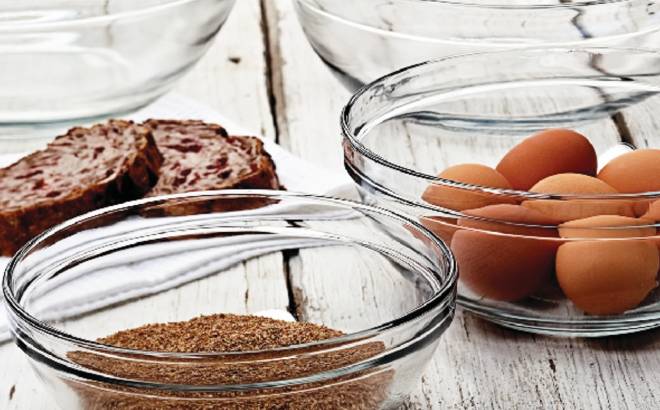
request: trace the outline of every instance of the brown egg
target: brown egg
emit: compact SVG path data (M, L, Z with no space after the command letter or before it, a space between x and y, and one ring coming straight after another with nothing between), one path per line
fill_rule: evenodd
M450 245L452 240L453 235L457 229L457 222L455 218L448 218L437 216L431 216L427 217L420 217L420 223L432 232L441 239L448 245Z
M526 208L519 205L505 204L498 204L476 209L464 211L464 214L482 219L473 219L463 218L457 224L462 227L515 235L549 237L558 237L558 232L556 227L560 222L533 209Z
M552 278L556 250L559 245L558 241L548 238L556 235L555 229L537 227L529 228L488 221L461 219L458 224L464 228L454 233L451 246L458 264L462 283L479 296L504 301L514 301L523 299L533 294ZM478 209L466 211L465 213L476 217L534 225L553 225L555 221L533 210L516 205L493 205ZM543 236L539 237L515 236L521 233Z
M429 203L446 208L459 211L467 209L472 209L498 203L515 203L514 199L482 192L476 192L464 189L437 185L430 185L422 195L422 199ZM449 167L437 176L440 178L485 187L504 189L511 189L511 186L504 176L492 168L478 164L463 164Z
M656 225L660 222L660 199L650 203L647 209L647 212L639 219L650 221ZM660 236L658 235L660 232L656 226L656 236L655 241L660 249Z
M580 241L565 243L558 250L556 264L557 279L564 293L579 309L591 314L600 315L619 314L638 306L657 285L656 280L660 262L658 250L652 241L642 240L606 240Z
M632 199L635 215L639 217L643 217L645 214L649 212L650 208L654 201L652 200L635 198L637 199Z
M660 191L660 150L654 149L641 149L620 156L608 163L598 174L598 178L606 182L620 192L625 193L639 193L656 191Z
M508 179L514 189L526 191L543 179L553 175L567 173L575 173L595 176L597 171L597 156L594 148L587 138L577 132L565 129L550 129L538 133L524 140L509 151L502 159L496 169Z
M532 192L554 194L618 194L617 190L601 180L590 176L572 173L564 173L551 176L544 179L535 184L530 190Z
M647 211L644 213L643 218L655 221L660 221L660 200L656 200L649 205Z
M652 236L656 236L656 228L652 226L654 222L646 219L640 219L616 215L602 215L571 221L563 224L559 226L559 234L563 238L636 238Z
M598 215L619 215L635 217L633 204L630 200L602 199L577 199L575 200L528 200L523 202L523 206L534 209L562 222L590 217ZM569 174L556 175L543 179L531 188L531 192L550 194L616 195L617 191L606 183L596 178L580 174Z

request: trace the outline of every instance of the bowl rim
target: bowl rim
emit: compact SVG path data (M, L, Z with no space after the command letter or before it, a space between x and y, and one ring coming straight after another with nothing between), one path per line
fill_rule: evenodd
M75 25L79 25L105 23L121 19L145 15L191 3L197 2L203 0L170 0L165 3L154 4L149 6L102 15L88 16L66 20L38 21L30 21L17 24L0 22L0 33L16 31L24 31L27 29L51 29L61 27L69 27ZM221 0L229 3L230 8L234 5L236 0Z
M415 2L420 3L436 3L442 5L461 7L492 9L511 10L531 9L535 10L542 9L560 9L580 7L589 7L612 4L630 2L633 0L579 0L569 3L558 3L549 1L542 3L532 3L508 4L503 0L489 4L479 3L473 0L464 1L456 0L395 0L395 2L411 3ZM305 3L314 7L313 0L294 0L298 3ZM335 15L326 11L316 8L320 11L335 16Z
M602 232L603 234L621 231L625 233L633 230L656 229L660 227L660 223L647 219L641 225L614 225L582 226L568 225L572 223L582 221L601 216L609 216L633 219L639 221L644 217L635 218L618 215L599 215L565 222L554 225L545 225L529 223L524 223L480 216L468 214L457 216L458 221L450 221L446 214L444 220L434 220L434 217L444 217L437 215L420 217L420 219L433 222L448 229L459 229L463 231L480 232L494 237L505 238L521 238L551 243L563 244L585 242L618 242L641 241L655 241L660 239L660 234L628 236L562 236L561 231L566 233L578 231ZM518 228L522 229L521 233L516 233L491 229L475 225L463 225L459 222L468 220L473 222L496 225L503 228ZM547 230L548 235L524 233L526 229L543 231ZM502 206L511 204L498 204Z
M275 190L248 190L234 189L227 190L203 191L145 198L93 211L69 220L46 231L31 240L14 255L5 269L2 286L6 309L21 323L31 330L73 346L114 355L130 355L157 360L176 358L190 360L215 358L248 357L262 355L266 353L296 353L302 349L344 346L365 341L386 331L410 322L445 305L455 304L454 291L457 283L458 269L453 255L445 243L439 239L420 223L406 215L380 207L372 206L349 200L325 196ZM205 352L195 353L153 352L142 350L119 348L78 337L48 325L27 312L16 299L12 283L15 270L24 258L41 243L51 237L77 224L92 220L109 214L166 202L198 198L237 197L261 197L310 200L335 206L347 207L369 211L411 226L440 250L447 266L444 280L432 274L429 279L439 285L431 297L403 315L363 330L346 334L342 336L304 344L293 345L280 348L243 352ZM163 383L137 383L142 387L158 388ZM81 370L64 365L75 373ZM424 335L417 335L406 342L413 341ZM49 351L40 351L41 355L52 355ZM317 350L313 354L322 353L326 350ZM13 334L15 325L11 325ZM89 376L90 372L82 371ZM113 383L121 382L114 379ZM438 269L431 273L437 273Z
M465 53L433 59L404 67L381 77L363 86L352 95L348 102L342 109L340 116L340 125L344 140L351 148L370 160L388 169L417 179L424 180L430 185L448 187L489 194L496 196L520 198L522 200L621 200L644 199L660 199L660 191L656 191L640 193L594 194L558 194L539 193L512 189L502 189L460 182L424 173L388 160L363 144L360 140L363 133L364 127L360 127L360 132L357 136L353 131L351 124L351 114L364 95L371 90L376 88L387 89L388 82L400 77L411 77L415 75L424 75L424 70L449 63L460 64L460 59L473 58L486 59L493 55L511 54L568 53L601 52L609 53L616 52L638 53L648 55L660 55L660 51L617 47L585 47L535 46L530 47L481 52ZM442 212L448 213L447 209L428 203L423 203L397 195L397 199L402 199L415 205ZM464 214L453 212L457 217L464 217ZM392 188L386 187L387 192Z

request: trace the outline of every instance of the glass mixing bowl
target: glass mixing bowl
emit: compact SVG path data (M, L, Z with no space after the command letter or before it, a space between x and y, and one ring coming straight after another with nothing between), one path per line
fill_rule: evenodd
M26 1L0 0L0 138L53 137L53 124L62 123L58 129L84 120L129 112L147 104L166 92L203 55L228 17L235 0L90 0Z
M594 147L601 167L620 155L641 148L660 148L658 113L660 105L660 52L609 48L578 49L542 48L473 54L440 59L406 68L373 82L356 93L342 113L346 169L359 186L366 202L399 209L417 217L452 246L460 270L459 305L492 321L522 330L550 334L599 336L644 330L660 325L660 292L657 286L657 229L660 218L660 192L591 194L536 193L468 184L437 177L443 170L459 164L474 163L494 167L509 150L531 134L550 128L570 128L587 136ZM599 214L622 214L618 221L610 222L611 218L583 221ZM526 173L527 164L520 164L519 173Z
M151 198L100 210L74 219L38 236L18 253L7 268L3 285L12 333L43 382L63 409L168 409L357 408L366 409L397 408L415 385L452 319L455 306L457 271L449 250L418 222L390 211L343 200L274 191L227 190ZM96 338L148 323L179 321L210 313L236 313L287 309L287 286L289 296L300 304L292 312L301 320L341 330L346 335L322 341L276 349L236 353L204 352L187 354L124 349L98 343ZM267 261L282 261L283 250L289 263L288 275L281 266L277 272Z
M366 0L356 1L334 0L295 0L297 14L311 45L322 59L351 90L402 67L436 58L468 53L501 50L509 48L545 45L582 46L618 46L658 49L660 22L659 8L660 2L651 0L605 0L583 1L521 0L506 1L500 0Z

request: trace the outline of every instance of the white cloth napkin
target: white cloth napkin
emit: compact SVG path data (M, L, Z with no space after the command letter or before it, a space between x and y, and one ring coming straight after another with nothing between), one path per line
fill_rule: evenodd
M51 282L47 288L43 288L37 302L30 307L34 312L49 312L40 315L41 320L51 320L84 313L130 299L160 292L228 268L241 261L280 250L326 245L322 241L280 237L274 240L270 235L252 235L246 237L242 235L191 241L188 248L181 249L181 242L177 242L174 247L163 244L144 247L144 251L168 255L158 259L158 269L149 266L149 261L130 264L124 263L118 266L94 266L94 274L89 274L91 266L86 264L84 269L79 272L69 272L60 280ZM264 140L265 148L273 157L281 183L290 191L349 198L356 198L356 190L347 175L330 172L293 155L271 141ZM174 94L170 94L127 118L139 121L149 118L196 119L222 124L232 135L256 135L211 109L188 98ZM97 241L110 235L121 235L145 226L139 224L154 224L153 220L124 221L111 227L83 232L66 239L73 245L85 244L92 250ZM280 209L276 211L288 213L291 219L322 219L351 217L346 215L330 215L322 209ZM0 312L0 344L10 338L5 314ZM22 155L0 155L0 166L5 166L19 159ZM275 211L274 206L258 210L242 211L246 213L266 213ZM136 274L141 271L156 272L136 282ZM0 258L0 267L3 271L10 258ZM39 256L45 260L59 256L46 253ZM158 220L159 227L168 222L166 217ZM231 213L235 218L242 213ZM105 285L99 286L99 281Z

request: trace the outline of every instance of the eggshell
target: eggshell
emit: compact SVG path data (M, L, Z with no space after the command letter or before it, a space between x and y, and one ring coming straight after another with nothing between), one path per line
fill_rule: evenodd
M654 201L653 200L645 199L639 199L637 198L632 200L634 208L635 215L639 217L642 217L649 212L650 208Z
M640 219L615 215L601 215L568 222L559 226L559 233L562 238L636 238L647 237L656 235L656 228L652 226L654 222L647 219Z
M489 221L462 219L458 223L462 229L454 233L451 246L458 264L462 283L479 296L502 301L514 301L523 299L533 294L552 278L556 250L559 245L557 241L543 237L556 235L556 229L518 227ZM539 225L552 225L554 221L538 212L515 205L494 205L464 212L469 215L482 218ZM521 232L528 234L543 234L541 238L517 236Z
M466 215L481 219L475 219L463 218L457 224L462 227L478 229L488 231L514 235L549 237L558 237L558 232L556 226L560 222L533 209L526 208L519 205L505 204L498 204L476 209L464 211L465 216Z
M627 143L620 143L612 145L603 152L598 155L598 162L600 167L599 172L603 167L616 158L622 155L626 154L635 150L633 146Z
M556 264L557 279L564 293L578 308L590 314L601 315L619 314L638 306L657 285L656 278L660 263L658 250L652 241L642 240L594 240L564 243L558 250Z
M585 175L573 173L563 173L548 177L540 181L529 190L537 193L560 194L618 194L617 190L601 180L597 178Z
M660 223L660 200L657 200L649 204L647 211L640 219L650 221L656 224ZM656 228L656 236L655 241L660 249L660 230Z
M562 222L600 215L620 215L634 217L635 215L633 203L629 200L609 199L543 200L527 200L521 205L536 210ZM540 181L531 188L531 192L550 194L614 195L618 193L615 189L599 179L581 174L569 174L554 175Z
M477 192L464 189L438 185L430 185L422 195L422 199L429 203L442 207L454 210L461 211L467 209L472 209L498 203L516 203L515 199L510 198L503 196L490 194L485 192ZM458 182L492 188L511 189L511 186L504 176L492 168L478 164L462 164L448 168L438 175L438 177Z
M509 151L501 160L496 169L508 179L514 189L527 190L543 179L556 174L571 173L576 173L595 176L597 171L597 156L594 148L587 138L575 131L564 129L550 129L538 133L524 140Z
M448 245L450 245L452 240L453 235L457 229L457 220L454 218L448 218L436 216L421 217L420 220L421 224L431 231Z
M620 156L608 163L598 174L598 178L604 181L617 190L622 193L638 193L660 191L660 150L656 149L641 149Z
M660 200L656 200L650 204L646 212L644 213L643 218L655 221L660 221Z

